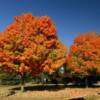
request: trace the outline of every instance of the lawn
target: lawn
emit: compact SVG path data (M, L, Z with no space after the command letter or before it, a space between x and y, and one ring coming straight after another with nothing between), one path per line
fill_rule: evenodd
M91 88L85 88L69 87L60 86L48 85L44 85L44 86L40 84L40 85L27 84L25 88L26 91L22 93L21 91L20 93L20 89L19 85L17 86L0 86L0 100L100 100L100 95L99 97L100 89L99 87ZM74 98L82 98L80 97L84 97L84 99L71 99ZM9 93L12 92L11 94Z

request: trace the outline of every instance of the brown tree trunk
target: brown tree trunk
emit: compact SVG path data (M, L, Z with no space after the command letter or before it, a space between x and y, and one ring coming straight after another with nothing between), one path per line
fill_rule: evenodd
M24 92L25 90L25 83L24 76L21 76L21 92Z
M88 78L86 76L85 83L86 88L88 88Z

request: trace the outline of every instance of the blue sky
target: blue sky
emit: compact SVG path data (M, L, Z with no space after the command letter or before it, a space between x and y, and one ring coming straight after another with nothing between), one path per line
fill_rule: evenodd
M70 46L73 42L74 37L80 32L81 33L94 31L98 33L100 33L100 0L0 0L0 31L3 31L6 26L10 24L13 20L13 16L19 15L23 13L30 12L31 12L36 16L42 16L47 15L51 17L55 23L57 28L57 33L59 37L64 44L68 46Z

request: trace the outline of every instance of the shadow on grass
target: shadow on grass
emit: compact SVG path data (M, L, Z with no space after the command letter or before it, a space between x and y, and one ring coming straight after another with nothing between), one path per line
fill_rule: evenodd
M25 91L41 91L45 90L50 91L57 91L62 90L66 88L99 88L100 87L100 83L99 86L97 83L95 86L95 84L87 86L78 84L71 84L57 85L52 85L48 84L44 85L36 85L32 84L34 85L29 86L31 85L27 86L24 87ZM18 86L11 89L12 90L16 90L20 91L20 86Z
M24 87L25 91L41 91L45 90L52 91L57 91L61 90L65 88L65 86L51 85L37 85L33 86L26 86ZM19 92L20 88L21 87L16 87L11 89L12 90L18 90Z
M100 84L90 84L92 85L88 84L89 85L81 84L74 83L70 84L66 84L65 87L66 88L88 88L86 87L91 88L100 88Z

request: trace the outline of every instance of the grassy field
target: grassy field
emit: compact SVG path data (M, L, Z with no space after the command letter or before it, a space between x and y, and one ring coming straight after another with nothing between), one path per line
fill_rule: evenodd
M100 89L99 87L91 88L84 88L68 87L60 86L48 85L42 86L44 85L26 85L25 89L26 91L22 93L20 90L20 87L18 86L0 86L0 100L72 100L72 98L79 98L84 97L84 99L74 99L77 100L100 100L100 95L99 97ZM12 92L12 94L9 93Z

